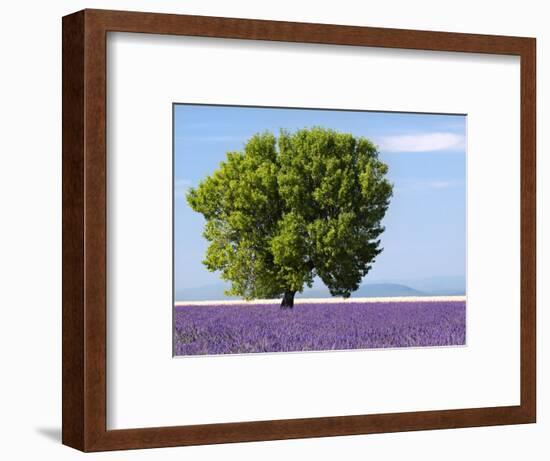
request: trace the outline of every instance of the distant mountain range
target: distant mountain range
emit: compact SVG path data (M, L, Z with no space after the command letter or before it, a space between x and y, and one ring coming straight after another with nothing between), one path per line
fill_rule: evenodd
M439 276L437 277L413 279L396 282L390 281L380 281L364 283L350 296L355 297L392 297L450 295L465 295L465 278L461 276ZM175 294L176 300L187 300L192 301L207 300L236 299L240 298L225 296L224 291L229 286L221 283L177 290ZM323 298L331 296L326 287L314 287L296 295L297 298Z
M367 283L360 286L359 289L352 293L352 297L382 297L405 296L421 296L426 294L424 293L405 285L393 283ZM320 289L310 289L296 295L297 298L318 298L331 297L330 292L325 288Z

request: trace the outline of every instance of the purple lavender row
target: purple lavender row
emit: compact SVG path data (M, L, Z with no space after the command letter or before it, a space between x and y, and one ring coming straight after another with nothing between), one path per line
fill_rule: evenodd
M174 338L176 355L206 355L246 353L338 350L407 347L465 345L465 301L415 302L354 303L330 304L325 303L296 305L292 310L280 309L278 305L266 304L190 306L179 306L175 308Z

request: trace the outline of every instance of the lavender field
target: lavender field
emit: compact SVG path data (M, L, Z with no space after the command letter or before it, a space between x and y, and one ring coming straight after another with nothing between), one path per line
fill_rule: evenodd
M174 314L174 355L207 355L247 353L336 350L382 348L436 346L464 345L466 325L465 301L415 301L323 303L325 302L296 304L294 309L281 309L277 304L245 304L177 305Z

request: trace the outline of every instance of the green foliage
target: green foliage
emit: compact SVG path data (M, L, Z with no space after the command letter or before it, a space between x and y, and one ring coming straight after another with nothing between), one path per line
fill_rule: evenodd
M323 128L317 127L292 133L282 130L277 138L269 132L253 136L246 144L243 152L230 152L214 173L188 192L187 199L191 207L206 218L204 236L210 243L204 262L209 271L220 271L222 278L233 283L227 294L252 298L277 298L285 293L301 292L305 285L311 286L315 276L319 276L333 295L348 297L355 291L381 251L379 237L384 229L381 224L392 194L392 185L386 180L387 166L379 160L377 149L369 140Z

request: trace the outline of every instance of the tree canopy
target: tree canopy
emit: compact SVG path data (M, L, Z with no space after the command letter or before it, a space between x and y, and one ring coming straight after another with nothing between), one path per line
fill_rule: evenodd
M204 216L206 223L203 235L210 242L203 262L210 271L220 271L221 278L232 283L227 293L247 299L283 297L281 307L292 307L295 293L311 285L317 275L334 296L349 297L358 287L381 251L379 236L385 230L381 224L392 195L392 186L386 177L388 167L379 158L376 146L368 139L319 127L292 132L281 130L278 137L269 132L254 135L240 152L228 152L216 171L201 181L197 187L188 190L187 200L192 209Z

